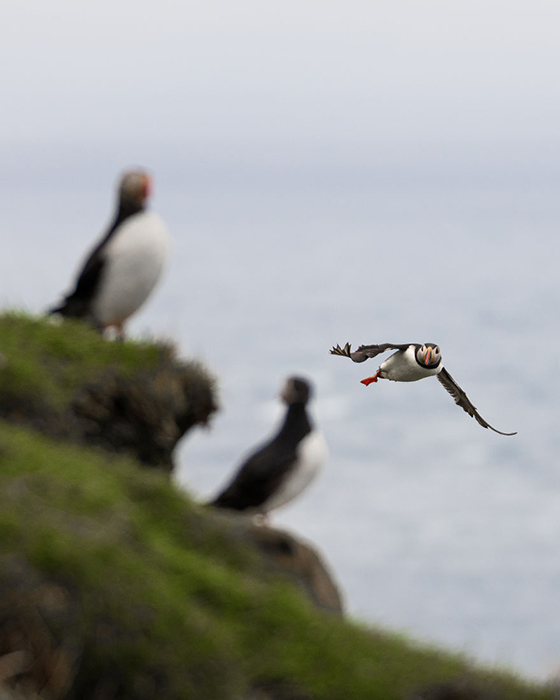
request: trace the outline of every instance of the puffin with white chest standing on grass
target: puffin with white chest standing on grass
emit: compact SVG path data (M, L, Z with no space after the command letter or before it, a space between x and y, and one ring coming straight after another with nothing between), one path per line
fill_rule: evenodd
M281 397L287 408L285 416L276 435L253 453L244 461L230 483L210 504L216 507L244 512L249 515L265 515L272 510L286 504L298 496L317 476L327 458L328 450L322 433L315 428L308 414L307 405L311 395L311 386L305 379L298 377L289 377L282 390Z
M117 209L113 222L101 240L88 256L77 278L74 290L64 298L62 303L50 311L66 317L82 318L101 331L114 326L119 338L124 338L124 322L140 308L149 296L161 276L169 254L170 238L167 228L159 216L146 210L146 202L151 192L152 184L150 176L144 170L132 170L124 174L119 184Z
M350 343L346 343L343 349L338 344L330 350L331 354L347 357L358 363L362 362L390 350L397 350L385 360L374 375L360 381L366 386L381 379L403 382L417 381L430 376L436 376L440 382L458 405L482 426L502 435L511 436L517 433L504 433L494 428L482 418L463 390L459 386L443 366L439 347L432 343L419 344L415 343L403 344L397 344L387 343L375 345L361 345L356 351L352 352Z

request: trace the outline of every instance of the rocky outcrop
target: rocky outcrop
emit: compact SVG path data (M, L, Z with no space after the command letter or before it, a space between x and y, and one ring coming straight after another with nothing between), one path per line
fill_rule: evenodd
M181 362L169 360L156 370L133 377L122 376L117 372L108 373L85 386L72 403L70 419L72 424L72 431L79 441L100 447L111 452L126 453L148 466L161 467L169 470L173 468L172 453L179 440L195 425L206 425L217 408L213 383L208 374L198 362Z
M321 556L312 545L283 530L279 530L266 526L260 526L253 523L246 523L239 526L243 538L255 544L263 556L266 563L275 573L279 573L289 577L296 585L316 606L331 613L343 615L343 603L339 589Z
M179 359L173 346L167 343L122 343L107 341L79 321L69 321L59 326L42 319L6 314L0 317L0 419L31 428L43 434L80 444L92 445L114 453L125 454L148 466L171 470L173 451L179 440L196 425L205 425L217 409L215 380L199 361Z

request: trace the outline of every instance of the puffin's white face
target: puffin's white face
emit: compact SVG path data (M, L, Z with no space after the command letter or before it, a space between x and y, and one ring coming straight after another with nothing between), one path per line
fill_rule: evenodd
M417 362L422 366L429 368L437 367L441 360L440 348L434 344L425 344L418 347L416 354Z
M309 383L301 377L290 377L287 380L280 394L283 401L289 405L300 403L306 404L310 397L311 389Z
M141 208L151 193L151 179L147 172L139 170L134 171L130 171L124 174L121 180L120 187L120 197L121 201L129 201Z

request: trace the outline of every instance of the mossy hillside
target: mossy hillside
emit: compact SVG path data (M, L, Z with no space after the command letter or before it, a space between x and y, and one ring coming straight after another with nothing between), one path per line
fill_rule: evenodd
M416 688L465 676L493 687L498 696L514 700L553 697L545 688L530 687L506 674L473 670L463 658L411 643L402 637L380 632L375 633L315 610L294 588L265 570L256 551L231 537L226 521L177 491L161 473L141 469L131 460L56 442L25 429L0 422L0 486L4 501L0 511L1 599L11 609L6 590L15 569L22 566L28 579L51 581L67 590L75 610L57 633L74 652L72 667L72 697L91 698L101 682L113 683L114 694L106 697L238 700L250 697L250 689L274 682L298 689L299 696L322 700L402 700Z
M0 350L9 361L1 372L0 394L3 399L35 400L39 397L54 410L63 411L82 387L108 369L116 367L125 375L131 376L136 373L155 370L162 358L173 353L170 346L148 342L107 342L101 335L79 320L69 319L62 322L57 318L39 318L16 312L0 314Z
M195 425L205 425L217 408L215 380L199 361L178 359L172 344L144 341L109 342L81 321L33 317L17 313L5 313L0 316L0 349L3 359L0 363L0 418L29 426L40 432L76 442L96 445L105 449L130 455L148 465L172 469L172 452L179 439Z

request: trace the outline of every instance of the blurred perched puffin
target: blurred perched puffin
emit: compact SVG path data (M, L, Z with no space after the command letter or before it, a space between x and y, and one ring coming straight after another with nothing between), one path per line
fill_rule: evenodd
M286 504L298 496L315 478L326 460L328 452L325 440L321 432L315 429L307 413L307 406L311 393L310 383L298 377L289 377L281 391L281 397L288 408L279 430L273 438L249 456L239 469L231 482L215 499L210 505L245 512L250 515L265 515L272 510Z
M89 255L77 279L74 291L64 298L61 304L49 311L67 317L84 318L101 332L110 326L115 327L118 337L124 337L124 323L147 299L160 277L167 259L170 242L170 236L164 223L156 214L146 210L146 202L151 192L151 177L141 169L124 173L120 183L118 193L119 200L114 220L105 235Z
M388 350L398 350L384 361L374 375L360 381L366 386L381 379L403 382L417 381L424 378L435 375L457 404L480 424L483 428L488 428L502 435L510 436L518 433L504 433L494 428L482 418L463 390L459 386L443 366L439 347L434 343L418 344L397 344L387 343L376 345L361 345L356 351L352 352L350 343L346 343L343 349L338 344L330 350L331 354L347 357L359 363L383 353Z

